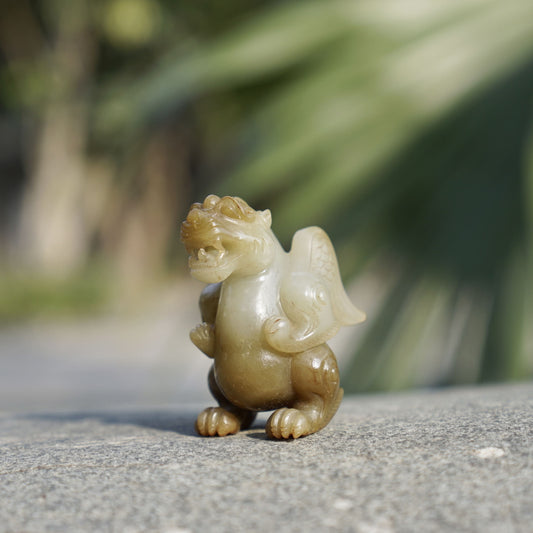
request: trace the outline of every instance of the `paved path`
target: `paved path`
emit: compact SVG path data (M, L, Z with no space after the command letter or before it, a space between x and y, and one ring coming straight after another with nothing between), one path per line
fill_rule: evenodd
M0 414L0 532L72 531L197 533L210 532L310 532L333 531L372 533L407 532L531 532L533 525L533 384L511 386L347 398L330 426L318 434L292 442L266 441L261 424L234 437L207 439L196 437L191 430L198 406L179 405L163 408L102 409L93 411Z

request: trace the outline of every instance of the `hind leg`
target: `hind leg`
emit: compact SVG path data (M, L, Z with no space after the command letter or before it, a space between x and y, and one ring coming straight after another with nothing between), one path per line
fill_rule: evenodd
M205 436L225 436L229 434L234 434L241 430L249 427L255 418L256 414L255 412L239 408L230 403L225 397L216 382L213 366L211 368L208 378L209 389L221 407L211 407L206 409L198 416L195 427L198 434Z
M343 391L339 385L339 375L337 363L333 353L327 344L323 344L317 347L302 353L295 355L292 362L291 377L296 399L291 406L279 409L273 413L267 422L266 430L269 437L279 439L296 438L316 432L326 426L335 414L343 397Z

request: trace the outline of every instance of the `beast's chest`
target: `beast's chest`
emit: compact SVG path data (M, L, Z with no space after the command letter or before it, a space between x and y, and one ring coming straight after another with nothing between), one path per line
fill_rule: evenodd
M228 281L222 287L216 320L216 328L218 340L224 344L233 339L235 343L240 339L247 342L254 342L254 338L259 340L261 329L266 319L280 313L279 294L279 277L272 273L268 273L258 276Z

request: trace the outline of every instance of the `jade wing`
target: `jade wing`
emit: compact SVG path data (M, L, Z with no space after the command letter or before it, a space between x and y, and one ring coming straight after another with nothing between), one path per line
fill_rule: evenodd
M282 352L293 353L304 351L324 343L333 337L342 326L358 324L366 319L365 314L354 306L349 299L342 284L336 255L330 239L322 229L317 227L309 227L299 231L294 235L290 252L288 273L282 278L280 289L280 300L284 315L269 318L265 323L264 330L268 343L275 349Z

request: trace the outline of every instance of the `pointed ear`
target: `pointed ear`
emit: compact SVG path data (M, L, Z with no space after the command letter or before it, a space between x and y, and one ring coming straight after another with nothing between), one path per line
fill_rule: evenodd
M266 210L260 212L261 218L262 216L263 221L267 227L270 227L272 222L271 214L270 210L266 209Z

